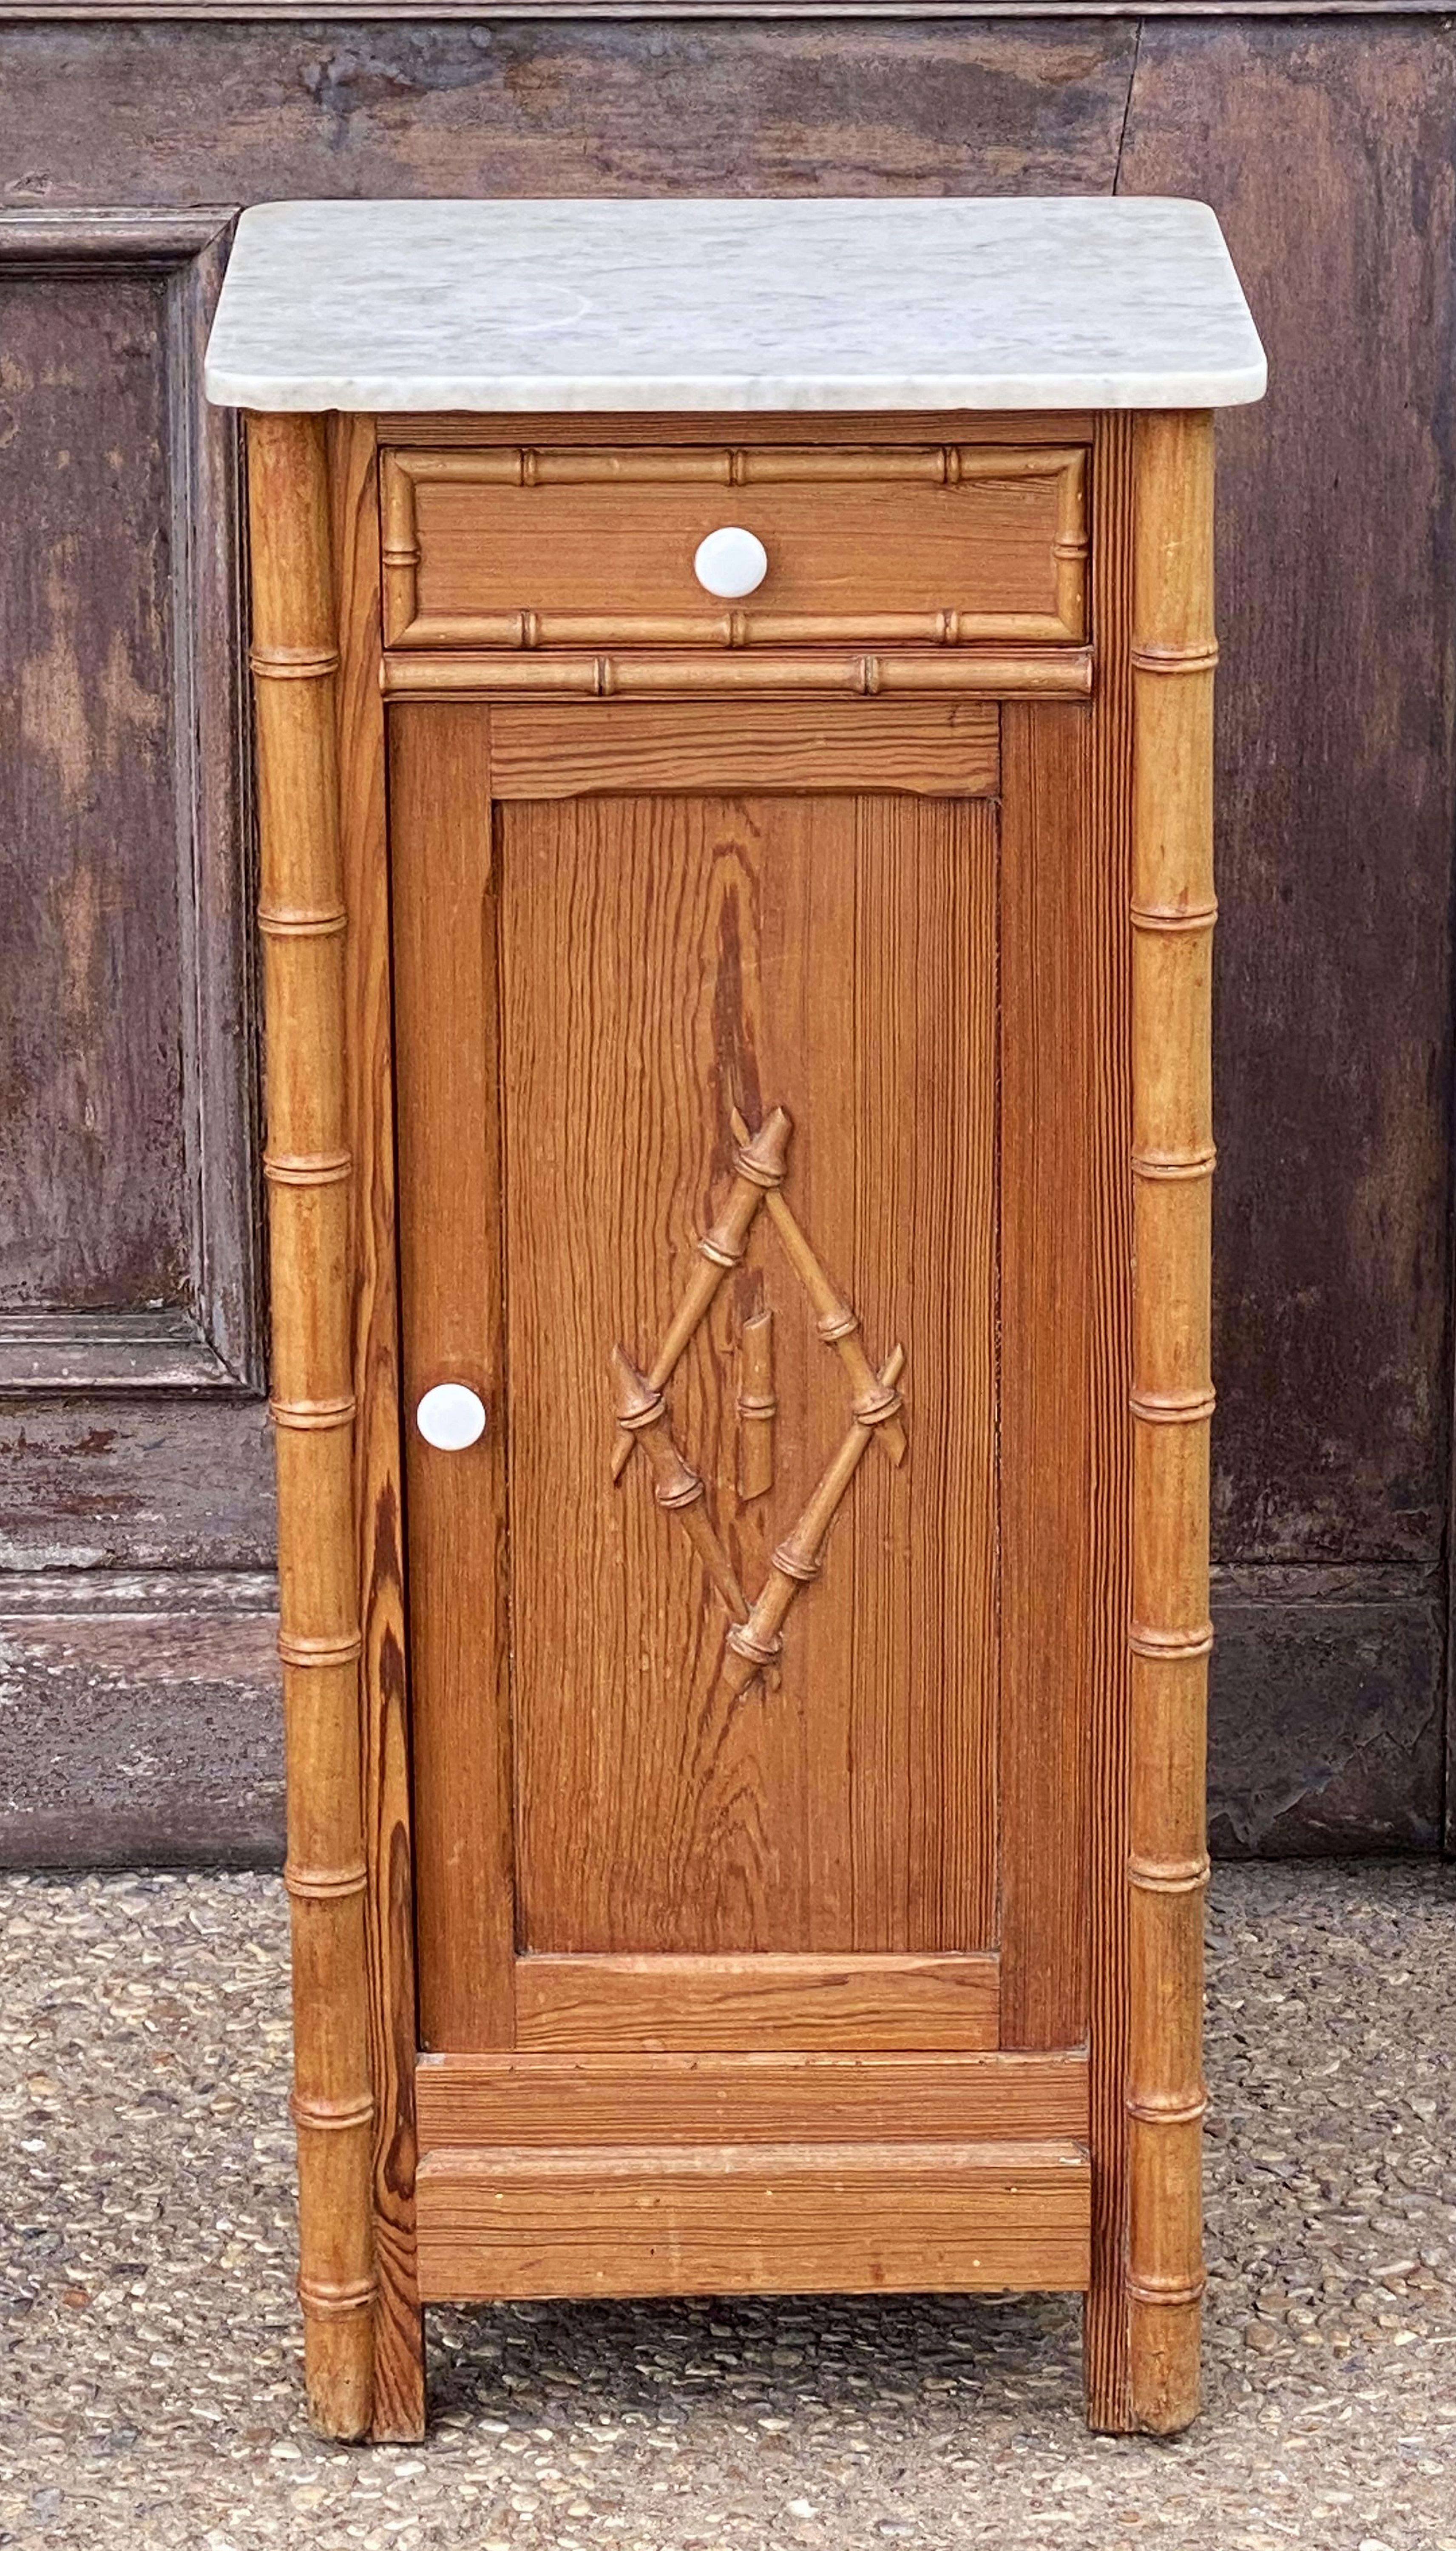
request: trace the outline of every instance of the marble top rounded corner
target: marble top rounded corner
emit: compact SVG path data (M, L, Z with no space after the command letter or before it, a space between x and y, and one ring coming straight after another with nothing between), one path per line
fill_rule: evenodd
M258 205L242 213L206 357L205 393L217 405L275 412L645 413L1200 408L1254 402L1266 389L1266 358L1214 213L1204 204L1169 197L303 201Z

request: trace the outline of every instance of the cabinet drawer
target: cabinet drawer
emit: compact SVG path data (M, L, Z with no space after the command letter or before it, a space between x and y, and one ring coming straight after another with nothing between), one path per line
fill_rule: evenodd
M986 641L1082 645L1087 631L1086 455L1083 450L940 445L914 448L494 449L386 451L382 480L386 643L393 647L502 649L580 647L964 646ZM755 532L768 554L768 573L750 598L730 605L704 592L693 574L697 544L723 524Z

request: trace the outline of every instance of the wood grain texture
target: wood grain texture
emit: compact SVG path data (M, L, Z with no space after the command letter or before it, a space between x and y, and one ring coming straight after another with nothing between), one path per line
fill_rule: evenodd
M422 2163L419 2184L421 2277L426 2298L483 2300L515 2296L983 2290L1015 2287L1078 2289L1087 2281L1090 2173L1086 2149L1068 2141L994 2145L876 2143L432 2153Z
M139 1391L173 1396L209 1392L234 1378L192 1315L181 1308L95 1310L41 1309L0 1312L0 1397L25 1398L105 1390L129 1396Z
M1084 454L1049 446L1025 450L958 445L911 448L535 449L390 453L385 463L386 643L392 647L728 646L1083 641L1085 634ZM726 518L743 521L766 545L769 573L753 595L731 608L703 593L692 568L695 549Z
M1099 1306L1089 1225L1097 1069L1088 997L1087 901L1101 851L1091 822L1091 711L1008 705L1003 713L1001 946L1001 1715L1003 2040L1009 2048L1077 2043L1087 2035L1086 1843L1088 1719L1096 1525L1090 1500L1092 1413L1088 1394L1090 1343Z
M1435 27L1401 21L1276 29L1250 23L1144 28L1121 178L1131 192L1203 195L1218 212L1270 356L1269 397L1219 422L1219 628L1215 787L1223 915L1215 958L1215 1059L1222 1164L1214 1197L1214 1551L1228 1565L1269 1567L1271 1652L1282 1684L1298 1651L1273 1609L1295 1593L1287 1569L1352 1566L1429 1565L1447 1537L1450 1276L1452 958L1446 923L1456 806L1456 519L1449 500L1456 433L1448 392L1456 357L1456 309L1448 292L1456 187L1443 138L1456 120L1456 57ZM1212 1665L1232 1756L1254 1794L1277 1793L1317 1849L1325 1790L1335 1819L1359 1812L1360 1769L1307 1744L1331 1640L1306 1613L1297 1675L1305 1701L1293 1720L1270 1709L1265 1677L1244 1646ZM1403 1709L1391 1723L1413 1806L1437 1813L1433 1759ZM1386 1821L1393 1760L1378 1736L1367 1758L1371 1837Z
M539 1951L907 1950L977 1948L989 1940L993 1901L995 831L992 810L910 799L622 799L500 810L507 1259L511 1269L510 1483L521 1943ZM721 1688L722 1615L695 1560L655 1504L641 1464L612 1488L609 1354L615 1340L646 1367L726 1189L734 1107L753 1125L777 1102L794 1117L787 1192L877 1359L903 1339L909 1463L863 1465L785 1638L780 1686L733 1699ZM670 1384L676 1437L704 1478L741 1582L753 1590L847 1422L847 1391L766 1214L757 1217L743 1267L728 1279ZM743 1511L736 1497L736 1327L768 1303L777 1313L778 1485Z
M593 194L799 194L811 183L826 194L1104 191L1112 182L1136 39L1134 26L884 25L493 25L487 46L469 26L371 26L362 47L306 24L261 27L170 25L6 30L7 78L0 137L8 166L49 174L48 201L72 204L232 203L338 193L384 197L558 194L574 182Z
M1130 2424L1130 2332L1125 2277L1128 2208L1126 2084L1128 1968L1126 1885L1130 1666L1125 1631L1131 1608L1131 1211L1126 1164L1131 1148L1131 958L1126 916L1132 893L1132 680L1133 421L1107 416L1100 424L1094 448L1093 584L1100 679L1092 711L1090 786L1093 834L1101 849L1087 881L1086 918L1091 1033L1102 1063L1089 1137L1089 1249L1102 1309L1090 1335L1089 1385L1101 1417L1091 1444L1090 1504L1103 1531L1091 1582L1092 1649L1087 1692L1091 1816L1088 1840L1092 2140L1093 2156L1092 2274L1084 2320L1084 2380L1089 2422L1119 2433Z
M0 1866L7 1869L281 1868L284 1855L283 1739L275 1579L271 1572L173 1570L134 1572L93 1568L0 1574L0 1616L12 1725L24 1729L24 1743L8 1746L5 1802L0 1814Z
M157 1424L157 1410L146 1398L97 1402L60 1395L0 1404L0 1460L26 1492L6 1512L0 1552L5 1568L128 1569L140 1546L148 1559L181 1568L270 1569L274 1563L276 1498L272 1442L265 1404L251 1398L233 1403L207 1396L184 1406L185 1423Z
M423 2330L414 2271L413 2190L415 2150L412 2098L416 2028L403 1514L384 716L377 678L379 624L376 459L371 420L339 418L329 431L332 527L341 641L338 686L341 853L347 910L348 1122L355 1172L352 1253L355 1389L355 1494L362 1643L360 1668L370 2068L375 2099L372 2164L375 2276L372 2437L380 2441L413 2441L425 2432Z
M0 277L0 311L16 424L0 445L0 495L8 521L26 532L13 548L0 598L0 841L12 983L0 1034L5 1217L0 1239L0 1276L9 1303L102 1307L183 1298L191 1267L180 1073L182 956L168 693L171 675L166 277L157 272L39 272ZM105 394L122 470L100 438L76 430ZM55 467L52 455L68 446L71 465Z
M427 2048L511 2046L513 1923L505 1565L506 1405L496 1026L496 882L492 867L487 719L479 710L393 710L390 722L390 792L406 1506L411 1627L413 1758L420 2043ZM468 1451L445 1453L425 1443L410 1417L424 1391L445 1378L475 1388L488 1411L484 1436Z
M261 859L260 928L264 933L273 1386L279 1500L280 1654L283 1660L293 1994L294 2117L298 2141L301 2307L310 2415L322 2434L358 2439L371 2425L373 2287L370 2178L372 2112L367 2037L359 1689L359 1592L353 1488L353 1344L351 1332L351 1163L345 1077L346 996L335 682L338 651L325 437L318 419L251 416L247 436Z
M721 700L709 704L601 701L585 716L577 705L501 705L491 717L491 787L496 800L547 799L589 793L682 793L883 791L949 797L995 795L999 780L998 710L990 700L878 700L868 712L864 703L825 699L812 702Z
M529 1956L518 1961L516 1973L517 2046L524 2051L560 2052L866 2049L986 2051L997 2043L998 1974L994 1956L857 1956L833 1958L763 1952L752 1956Z
M415 2081L421 2147L769 2142L1088 2139L1088 2067L1084 2052L1029 2057L996 2053L860 2054L735 2052L728 2054L423 2058Z
M246 1008L252 943L240 707L237 425L201 407L200 353L227 255L223 215L138 215L129 222L14 210L0 217L0 291L11 370L0 485L10 518L28 524L0 608L0 659L8 668L0 710L0 822L16 948L32 996L8 1005L0 1050L10 1206L0 1230L0 1284L11 1304L187 1312L214 1353L191 1386L229 1390L261 1382L260 1239L256 1216L256 1102Z
M1091 446L1095 418L1088 411L1031 414L1009 411L975 415L962 411L916 411L911 428L889 411L840 411L820 416L801 411L752 414L752 431L755 448L852 445L875 448L904 444L908 433L915 442L1035 446ZM609 444L624 451L660 448L670 436L674 448L689 450L736 442L744 431L744 412L680 412L671 415L578 412L534 415L511 422L515 433L528 433L532 445L544 452L590 443ZM381 441L402 453L477 450L482 440L482 421L477 414L416 412L383 414L376 420Z

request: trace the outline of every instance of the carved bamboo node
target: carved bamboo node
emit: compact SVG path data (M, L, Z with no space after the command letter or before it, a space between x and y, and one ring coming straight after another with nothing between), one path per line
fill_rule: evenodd
M1195 2280L1178 2283L1171 2281L1153 2281L1128 2275L1125 2290L1129 2297L1140 2304L1154 2306L1185 2306L1198 2302L1206 2289L1206 2278L1201 2275Z
M367 1883L367 1874L364 1862L337 1869L321 1869L298 1866L289 1861L284 1865L283 1882L287 1893L301 1900L330 1900L352 1896L364 1892Z
M343 934L347 928L347 913L343 906L313 911L260 907L256 916L260 934L273 939L298 939L331 937Z
M372 2311L377 2294L376 2282L372 2277L348 2284L325 2284L299 2276L296 2289L300 2305L305 2314L317 2319L335 2320Z
M775 1570L800 1583L810 1582L821 1574L822 1561L811 1552L795 1546L791 1538L778 1546L773 1553L771 1564Z
M612 1360L618 1390L615 1413L619 1425L634 1432L653 1425L666 1414L666 1404L662 1392L652 1388L632 1364L618 1344L613 1350Z
M777 1632L767 1635L756 1633L750 1623L734 1624L727 1634L727 1647L758 1671L775 1663L782 1653L782 1635Z
M381 563L385 568L417 566L421 559L421 550L417 540L412 542L402 541L387 541L381 545Z
M734 1245L720 1228L699 1238L695 1245L698 1253L712 1265L729 1272L742 1263L745 1253L745 1244Z
M280 1631L276 1643L277 1654L283 1663L301 1668L336 1666L353 1662L363 1653L362 1633L356 1631L339 1637L301 1637Z
M767 1494L775 1482L775 1422L778 1412L774 1374L774 1331L772 1311L766 1309L744 1322L740 1338L740 1377L737 1404L739 1427L739 1495L747 1501Z
M1130 1858L1126 1866L1129 1885L1147 1892L1173 1894L1189 1894L1203 1891L1209 1883L1210 1865L1206 1855L1183 1860L1158 1861L1136 1857Z
M265 1153L263 1160L264 1177L269 1183L281 1186L321 1186L341 1182L351 1176L353 1165L352 1153L346 1149L310 1155Z
M1179 1393L1159 1393L1135 1390L1129 1395L1133 1415L1144 1423L1170 1425L1199 1423L1211 1417L1216 1404L1216 1395L1211 1385Z
M816 1321L817 1334L824 1342L833 1344L857 1331L860 1325L857 1314L847 1305L837 1304Z
M666 1510L675 1511L694 1504L704 1496L704 1481L673 1447L675 1473L660 1480L655 1490L656 1502Z
M731 1121L738 1142L733 1157L735 1172L766 1192L780 1187L786 1174L788 1143L792 1133L792 1120L782 1107L774 1107L751 1140L744 1119L735 1110Z
M937 613L935 635L937 644L953 646L959 644L960 638L961 614L955 609L944 609Z
M1139 2095L1129 2092L1124 2101L1126 2112L1141 2122L1152 2125L1180 2125L1198 2122L1206 2112L1208 2105L1207 2092L1201 2089L1190 2098L1171 2093L1164 2097Z
M371 2125L375 2106L370 2095L365 2094L351 2100L329 2101L306 2097L294 2092L288 2101L290 2116L297 2127L316 2132L342 2132Z
M1133 1654L1152 1662L1172 1661L1202 1656L1210 1653L1214 1643L1214 1630L1210 1619L1186 1629L1158 1629L1135 1621L1129 1628L1129 1644Z
M1086 559L1090 554L1090 542L1087 536L1074 536L1056 537L1052 544L1052 554L1055 559L1076 561Z
M316 680L325 678L338 671L340 657L337 649L327 649L275 647L271 648L256 646L250 650L250 666L256 678L266 680Z
M1195 904L1157 904L1135 901L1130 906L1133 929L1145 934L1174 936L1191 935L1211 930L1216 922L1218 909L1216 898Z
M1187 646L1141 643L1134 642L1129 652L1131 664L1139 670L1156 674L1196 674L1213 671L1220 660L1216 641L1205 641Z
M325 1432L352 1425L356 1411L356 1400L352 1393L333 1398L312 1400L286 1400L274 1397L268 1403L270 1417L277 1428L302 1432Z
M859 691L866 696L876 696L881 687L881 668L879 659L869 655L859 661Z
M865 1428L881 1427L897 1414L903 1404L901 1395L896 1389L878 1386L875 1390L857 1397L852 1404L856 1419Z
M942 483L950 487L958 487L962 480L962 456L959 446L943 447L938 457L940 467L939 472Z
M1131 1164L1134 1176L1149 1183L1188 1181L1210 1177L1216 1166L1216 1149L1210 1145L1185 1151L1143 1152L1132 1154Z

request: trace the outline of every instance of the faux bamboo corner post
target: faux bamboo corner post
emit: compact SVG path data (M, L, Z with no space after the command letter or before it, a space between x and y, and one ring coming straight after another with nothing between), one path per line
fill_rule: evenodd
M368 2068L359 1695L360 1620L355 1559L350 1254L351 1204L345 1075L345 908L339 835L335 683L338 665L324 427L317 417L250 415L248 453L261 858L260 903L267 1048L265 1172L269 1194L272 1326L272 1412L276 1433L288 1825L285 1881L291 1901L300 2250L307 2391L315 2426L342 2439L367 2435L372 2413L371 2092Z
M1216 649L1212 618L1212 417L1172 412L1139 418L1135 446L1133 876L1133 1507L1129 1838L1129 2236L1130 2385L1135 2423L1154 2432L1179 2431L1197 2411L1201 2262L1201 2073L1202 1898L1207 1879L1204 1790L1208 1606L1209 1269L1211 1173L1210 1001L1212 927L1212 696Z

